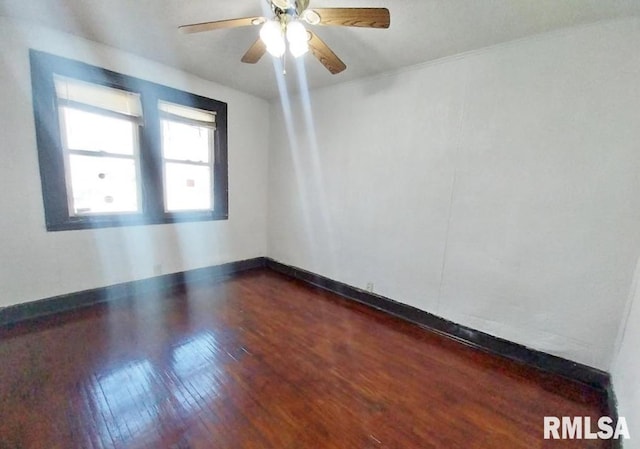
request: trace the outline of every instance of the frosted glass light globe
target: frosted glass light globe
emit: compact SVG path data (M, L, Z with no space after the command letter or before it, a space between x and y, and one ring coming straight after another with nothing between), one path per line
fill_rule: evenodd
M292 54L296 58L304 54L309 50L308 41L308 34L303 24L298 21L294 21L287 24L286 36L289 43L289 47Z
M279 57L283 55L286 48L281 26L278 21L272 20L265 22L260 31L260 37L266 46L269 53L275 57Z

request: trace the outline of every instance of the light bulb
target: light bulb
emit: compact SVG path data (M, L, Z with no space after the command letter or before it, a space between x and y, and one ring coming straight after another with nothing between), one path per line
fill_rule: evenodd
M308 34L303 24L298 21L292 21L287 26L286 35L292 55L296 58L304 54L309 50L308 41Z
M260 37L266 46L269 53L276 57L282 56L286 48L281 26L278 21L271 20L264 23L260 31Z
M267 47L267 51L272 55L275 57L281 57L284 53L286 49L284 39L280 39L273 42L269 45Z
M304 44L290 44L289 48L292 55L296 58L297 58L305 54L309 51L309 47L307 43L302 43Z

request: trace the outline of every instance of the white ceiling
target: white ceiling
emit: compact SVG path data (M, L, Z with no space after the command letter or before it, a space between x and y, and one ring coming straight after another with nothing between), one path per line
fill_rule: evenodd
M640 0L311 0L311 7L362 6L387 7L391 13L391 27L387 30L338 27L317 27L316 32L347 64L347 71L333 76L309 54L305 56L309 87L320 87L395 69L560 28L632 15L640 15ZM279 95L271 57L267 55L256 65L242 64L239 59L258 36L258 27L221 30L190 35L179 33L178 25L213 20L259 15L263 13L265 0L0 0L0 15L18 18L84 37L181 69L201 77L265 98L273 98Z

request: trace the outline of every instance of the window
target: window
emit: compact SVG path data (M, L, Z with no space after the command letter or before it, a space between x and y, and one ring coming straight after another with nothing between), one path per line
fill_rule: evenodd
M47 229L53 231L96 227L224 219L228 218L226 104L221 102L67 59L32 50L30 54L36 132Z
M213 183L212 145L215 128L215 114L208 111L199 110L161 101L159 105L162 135L163 169L165 185L165 211L172 212L187 210L214 210L213 198L211 194L211 187Z
M71 217L90 214L137 213L141 212L139 173L139 130L142 114L139 95L54 75L62 150L64 159L69 213Z

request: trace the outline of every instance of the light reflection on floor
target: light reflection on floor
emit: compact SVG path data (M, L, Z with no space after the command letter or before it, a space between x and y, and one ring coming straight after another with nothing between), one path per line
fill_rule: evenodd
M218 396L219 384L215 376L219 370L215 368L218 363L218 348L213 334L206 332L197 335L173 350L172 373L176 380L173 384L175 388L172 392L177 401L186 412L191 412L199 408L197 402L204 399L211 400ZM202 398L202 392L206 392L207 398Z
M100 434L104 434L103 440L109 440L108 435L117 435L124 440L129 439L146 430L151 423L157 418L158 406L152 392L151 379L155 374L151 363L145 360L131 362L102 377L96 377L96 383L91 390L95 406L102 419L99 420Z
M219 388L224 379L219 377L224 375L218 364L225 362L220 360L221 351L212 332L203 331L172 348L168 356L170 369L163 371L156 368L150 359L129 361L105 373L94 376L93 381L86 389L89 393L93 414L102 443L110 441L119 441L124 444L128 444L141 438L154 440L153 432L161 432L161 421L166 418L178 422L205 408L219 396Z

